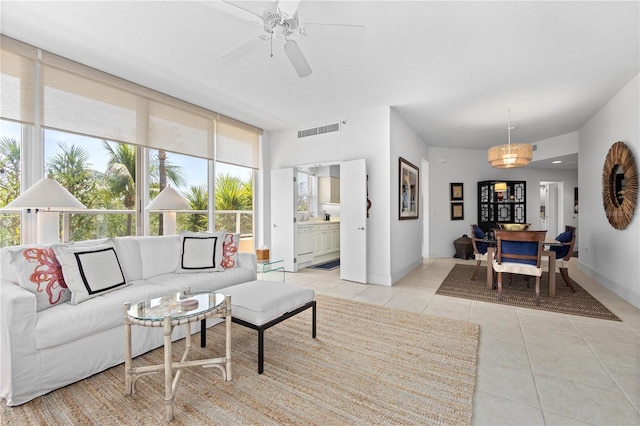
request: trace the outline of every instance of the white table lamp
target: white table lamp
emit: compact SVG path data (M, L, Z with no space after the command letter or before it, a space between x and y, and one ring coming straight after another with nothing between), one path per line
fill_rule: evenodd
M190 210L191 207L186 199L179 194L176 190L169 186L167 186L145 207L149 210L163 210L163 219L164 235L176 235L176 210Z
M39 244L44 244L59 243L59 211L85 209L86 207L67 190L55 180L52 178L48 177L40 180L11 202L4 208L17 208L36 209L37 217L37 235Z

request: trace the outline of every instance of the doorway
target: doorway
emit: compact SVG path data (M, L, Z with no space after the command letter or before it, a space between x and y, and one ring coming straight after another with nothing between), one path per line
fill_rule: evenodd
M540 188L539 230L547 230L547 235L550 239L559 234L559 229L563 229L562 216L562 182L552 181L540 181Z
M330 258L334 252L339 253L341 279L366 283L366 213L367 187L366 164L364 159L308 165L302 165L292 168L271 170L272 187L279 190L271 192L271 213L272 225L271 229L272 257L283 260L286 271L295 272L306 264L313 264L327 254ZM298 194L301 188L297 181L300 172L312 177L310 187L319 187L317 180L324 168L335 171L334 175L323 176L330 185L329 197L322 204L320 198L324 196L320 190L307 192L307 204L304 214L300 214ZM301 243L299 230L320 222L325 222L325 218L332 222L339 222L339 231L326 229L316 233L318 226L314 226L314 249L312 253L301 253L301 249L307 250ZM310 254L310 259L302 258L300 254ZM338 200L332 197L337 190Z

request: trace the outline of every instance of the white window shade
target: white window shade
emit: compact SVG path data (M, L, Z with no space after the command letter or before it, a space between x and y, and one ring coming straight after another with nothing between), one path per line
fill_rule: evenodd
M139 105L138 97L128 92L76 74L54 67L42 65L43 95L43 126L128 143L136 143L137 109L145 105Z
M194 156L252 168L259 168L259 142L262 130L207 109L170 96L1 35L2 65L2 94L0 108L1 118L26 122L34 122L35 94L40 92L42 123L44 127ZM36 63L38 57L40 65L40 79L36 82ZM214 158L214 138L217 145Z
M235 123L230 120L223 119L216 122L216 161L232 164L255 169L259 169L259 149L260 133L248 126Z
M34 123L34 103L35 67L34 60L10 51L3 47L0 59L0 117L4 119L13 120L28 123Z
M146 146L151 148L168 150L174 152L214 160L213 140L213 122L211 118L204 117L158 102L150 102L149 109L149 138Z

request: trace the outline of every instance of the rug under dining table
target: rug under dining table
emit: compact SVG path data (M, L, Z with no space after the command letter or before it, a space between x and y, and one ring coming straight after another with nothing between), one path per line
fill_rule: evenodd
M506 274L503 278L503 301L498 301L497 289L487 289L486 274L486 266L481 266L475 281L470 280L476 265L468 265L456 264L437 290L435 294L500 304L561 313L608 320L621 321L618 317L585 290L573 279L573 285L576 291L575 293L571 292L559 273L556 273L556 298L548 297L548 274L543 272L540 285L540 306L535 305L535 277L530 277L529 288L524 275ZM509 283L509 276L513 277Z

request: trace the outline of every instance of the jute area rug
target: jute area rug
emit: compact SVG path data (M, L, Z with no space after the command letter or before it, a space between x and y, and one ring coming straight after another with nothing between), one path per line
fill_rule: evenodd
M306 311L277 325L265 332L265 372L257 375L257 332L232 324L233 382L223 382L217 369L188 368L183 374L174 401L174 425L256 425L291 424L308 425L471 424L473 395L475 390L479 328L476 324L428 316L318 295L317 339L311 339L311 311ZM2 423L21 425L76 425L80 424L125 425L165 424L163 398L163 373L147 376L138 381L136 395L124 396L124 366L120 365L43 396L21 406L9 408L2 404ZM201 349L195 340L191 359L223 355L223 326L209 328L207 348ZM135 366L163 363L163 350L157 349L134 359ZM184 346L184 339L174 343L174 358L180 357Z
M486 267L481 266L475 281L470 280L475 266L456 264L436 292L436 294L448 296L527 308L609 320L620 321L620 319L586 291L578 283L572 281L576 292L572 293L563 280L560 274L556 273L556 297L551 299L548 295L548 274L543 272L540 285L540 306L535 305L535 279L531 276L528 288L524 275L517 275L503 274L503 302L497 300L497 289L486 289ZM513 277L509 284L509 276Z

